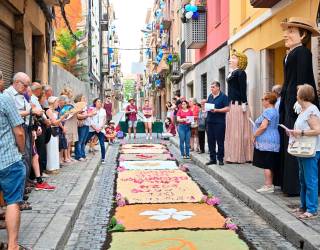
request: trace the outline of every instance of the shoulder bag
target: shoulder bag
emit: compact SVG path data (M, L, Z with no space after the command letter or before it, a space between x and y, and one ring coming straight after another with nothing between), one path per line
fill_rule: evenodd
M303 136L296 138L290 137L287 151L290 154L297 157L303 157L305 158L314 157L316 154L317 136Z

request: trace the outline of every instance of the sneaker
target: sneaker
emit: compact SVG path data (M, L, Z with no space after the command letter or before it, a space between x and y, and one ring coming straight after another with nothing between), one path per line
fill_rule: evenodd
M274 191L274 187L273 185L269 186L263 185L265 186L263 186L255 191L259 192L257 193L273 193Z
M146 136L146 140L149 140L149 136Z
M223 161L219 161L218 165L219 164L221 166L225 165L224 164L224 162Z
M152 136L150 136L150 140L152 140Z
M53 191L57 188L54 186L52 186L45 182L41 182L43 183L37 183L35 186L35 190L40 191L40 190L49 191Z
M186 156L185 159L190 159L190 156Z
M83 161L82 162L87 160L84 158L79 158L79 161Z
M106 163L105 160L101 160L101 164L105 164Z

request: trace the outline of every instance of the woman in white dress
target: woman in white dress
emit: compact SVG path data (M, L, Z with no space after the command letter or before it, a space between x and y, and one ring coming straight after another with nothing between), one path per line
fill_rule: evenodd
M48 100L49 108L46 112L47 117L50 119L52 131L51 135L50 140L46 145L47 155L47 164L46 168L49 173L56 173L60 166L59 159L59 134L57 134L53 131L58 131L62 129L62 125L61 122L65 117L65 115L58 119L58 112L55 110L57 109L59 104L58 102L58 98L54 96L50 96Z

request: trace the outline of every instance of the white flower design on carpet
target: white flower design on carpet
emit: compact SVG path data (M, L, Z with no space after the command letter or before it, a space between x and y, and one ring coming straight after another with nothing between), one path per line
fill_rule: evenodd
M183 220L188 219L195 215L192 211L179 211L175 209L171 208L169 209L159 209L156 211L148 210L141 213L138 215L147 216L152 216L148 218L152 220L163 221L173 219L178 221L182 221Z

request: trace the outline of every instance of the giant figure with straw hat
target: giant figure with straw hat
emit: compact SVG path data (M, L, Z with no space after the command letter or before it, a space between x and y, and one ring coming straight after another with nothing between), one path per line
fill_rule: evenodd
M298 114L301 110L301 108L297 102L297 86L304 84L309 84L314 88L315 96L317 96L312 64L312 56L311 51L305 46L310 42L311 36L319 36L320 34L315 24L307 19L299 17L291 17L286 21L281 23L284 33L284 40L286 48L288 48L288 52L284 60L284 80L283 89L281 95L281 102L279 110L280 116L280 122L290 129L293 128ZM288 141L288 137L285 132L286 131L281 130L281 165L280 169L275 169L274 178L274 184L280 186L281 186L283 192L288 195L298 195L300 190L299 179L299 169L297 159L293 156L287 153ZM318 98L313 103L318 106Z

